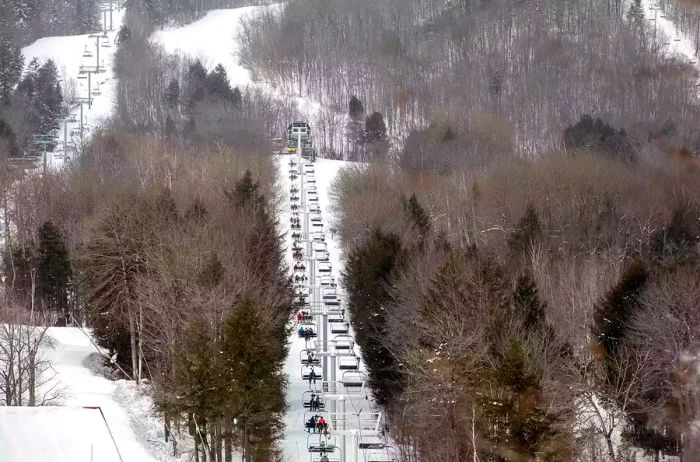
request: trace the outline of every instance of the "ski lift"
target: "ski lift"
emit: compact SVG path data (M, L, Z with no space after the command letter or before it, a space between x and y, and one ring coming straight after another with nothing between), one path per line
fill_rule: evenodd
M378 450L368 451L366 458L365 457L366 462L396 462L398 459L396 452L391 446L387 446L382 450Z
M79 80L87 80L88 78L87 74L85 73L79 73L78 77L76 78Z
M322 276L320 279L321 286L324 287L335 287L335 283L333 278L330 276Z
M328 457L325 458L327 459L323 459L323 455L320 455L316 456L312 456L311 461L312 462L340 462L340 459L336 458Z
M89 50L87 45L85 45L84 51L82 55L82 57L87 58L92 58L93 56L93 54L91 50Z
M101 45L101 47L106 49L111 48L111 44L110 46L109 42L103 42Z
M102 94L100 89L99 84L97 87L92 90L91 94L94 96L100 96Z
M311 417L317 418L323 416L326 421L326 413L325 409L321 409L317 411L305 411L304 416L304 422L305 430L309 431L313 429L315 434L316 424L311 425Z
M332 324L339 323L344 323L345 321L344 316L340 314L335 313L335 314L329 316L328 321L328 322Z
M314 366L303 366L301 374L302 380L306 381L310 381L314 383L317 381L323 381L322 371L314 369Z
M336 448L335 441L335 437L328 435L324 435L325 437L316 438L315 435L309 435L307 442L307 448L308 452L312 453L329 454L335 452ZM314 441L318 439L318 442Z
M316 270L320 273L328 273L330 274L332 270L332 266L330 263L326 262L322 262L318 264L318 269Z
M334 334L348 334L349 330L349 325L346 321L345 323L339 324L333 324L331 327L331 333Z
M314 349L303 349L300 353L300 361L302 365L309 366L318 366L321 362L319 357L315 353Z
M345 371L349 370L351 371L359 369L360 358L353 356L349 357L340 357L338 360L338 366L339 370L343 370Z
M300 338L308 340L317 336L317 327L315 323L305 323L301 324L297 330L297 332Z
M325 401L321 398L320 393L313 391L305 391L303 394L303 407L310 409L314 412L325 409ZM317 400L317 407L314 409L312 409L312 398Z
M359 449L364 450L381 450L387 447L387 445L382 436L377 432L361 432L359 438L358 445Z
M298 202L299 200L299 196L297 195L292 195L290 198L291 201L294 202Z
M348 335L337 335L333 341L336 350L347 351L354 349L354 340L352 336Z
M366 374L361 371L345 371L342 376L341 383L347 388L360 388L364 386L366 382Z

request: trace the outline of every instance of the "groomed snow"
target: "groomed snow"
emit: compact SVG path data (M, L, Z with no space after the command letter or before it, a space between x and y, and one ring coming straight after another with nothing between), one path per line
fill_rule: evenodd
M266 11L278 11L282 4L271 4L273 5L244 7L233 9L223 9L211 11L199 20L183 27L166 29L155 32L150 39L158 44L168 53L175 54L192 59L199 59L206 68L211 70L219 64L223 65L228 75L231 85L244 87L253 83L250 71L240 65L237 53L239 48L237 38L242 29L245 20Z
M46 334L51 340L51 345L44 350L44 356L51 361L57 375L56 380L63 396L62 404L71 407L100 407L124 461L159 461L172 460L165 445L161 422L152 416L152 401L140 393L133 382L121 380L113 381L96 374L88 368L89 357L98 352L97 348L91 341L87 332L79 328L69 327L51 327Z
M99 409L93 409L78 407L0 407L0 453L4 461L41 462L75 462L79 461L122 462L120 455L112 439L107 425Z
M80 66L96 66L98 62L96 52L95 39L89 37L90 33L85 35L50 37L42 38L23 48L22 53L25 59L25 71L34 57L42 64L50 59L55 62L64 92L64 101L68 104L70 95L65 94L67 88L75 87L75 97L88 97L88 81L78 79ZM112 19L113 30L107 32L107 38L99 40L101 44L108 43L110 48L100 47L99 65L105 68L106 72L92 75L91 90L99 89L100 95L93 95L92 107L84 106L84 119L88 128L85 137L98 126L104 123L114 112L116 97L116 84L112 70L113 59L116 48L116 36L122 24L125 10L114 11ZM79 136L71 136L71 131L79 128L79 122L67 123L67 130L61 125L59 129L59 143L64 142L64 132L68 134L67 141L78 143ZM48 160L50 165L56 167L63 165L63 157L62 144ZM71 105L71 113L79 119L80 113L78 106ZM93 57L82 57L86 49L92 52Z

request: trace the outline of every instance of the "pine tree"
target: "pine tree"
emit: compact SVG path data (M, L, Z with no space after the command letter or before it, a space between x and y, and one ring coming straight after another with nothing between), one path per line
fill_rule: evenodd
M230 86L229 80L226 71L220 63L207 77L206 86L207 84L207 91L209 95L229 103L234 103L234 94Z
M118 45L122 45L123 43L128 41L131 39L131 35L132 35L131 31L126 25L122 25L118 31L116 40Z
M20 81L24 60L20 49L14 45L10 35L0 27L0 107L9 103L9 99L13 88Z
M411 220L423 236L430 230L430 218L421 205L413 193L409 199L403 201L403 207L405 215Z
M381 341L386 335L386 314L384 307L391 299L389 291L391 279L401 265L402 255L401 241L397 235L375 230L363 245L352 251L348 257L343 280L348 293L352 325L364 359L369 368L370 380L377 401L382 404L387 404L401 389L403 381L396 359Z
M280 336L277 327L250 298L245 298L234 308L226 319L222 331L222 338L219 346L220 358L218 366L225 391L227 414L236 416L239 428L243 431L243 448L245 460L267 459L274 447L274 442L280 437L283 426L282 415L286 407L284 398L285 380L282 366L286 353L284 336Z
M177 79L173 78L169 83L165 91L164 99L168 107L172 109L177 108L179 104L180 92L180 88L179 83Z
M529 272L525 272L518 277L514 294L514 306L522 321L525 328L532 331L540 329L546 325L545 303L541 301L537 287Z
M202 100L206 96L207 80L207 71L199 60L197 60L193 63L189 65L187 77L188 89L188 103L191 107L196 103Z
M364 104L357 97L353 95L349 102L349 115L351 119L357 121L361 121L365 115L365 111Z
M533 204L531 202L527 207L523 216L518 224L517 228L512 233L508 241L508 245L512 250L520 253L528 251L531 247L541 235L541 227L538 214Z
M59 230L50 222L45 222L39 230L39 255L37 285L38 293L42 300L45 309L54 311L62 314L66 322L70 321L69 317L68 302L72 277L72 271L68 253Z
M606 295L597 306L594 316L593 332L602 348L603 360L607 362L609 375L615 374L615 370L611 366L615 361L621 340L625 337L631 319L640 308L641 304L640 298L646 286L649 275L646 267L642 262L638 261L630 265L622 274L618 282Z
M258 192L259 187L258 183L252 180L252 173L247 169L242 179L237 182L233 193L228 194L230 200L238 207L249 207L256 208L264 204L262 196Z
M387 131L382 114L375 112L372 115L368 116L365 122L364 137L364 142L369 143L378 142L387 140Z

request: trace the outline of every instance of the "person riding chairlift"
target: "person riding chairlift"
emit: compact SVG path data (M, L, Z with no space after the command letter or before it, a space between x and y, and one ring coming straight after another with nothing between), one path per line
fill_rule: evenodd
M324 416L321 416L317 419L316 424L317 428L320 434L321 432L326 435L328 434L327 428L328 426L326 420L322 417Z
M311 385L312 383L315 384L318 377L313 367L312 366L311 370L308 375L309 384Z
M314 415L312 415L306 422L306 431L310 433L312 429L315 434L316 432L316 421L318 416Z
M329 459L328 459L327 455L323 454L319 462L329 462Z

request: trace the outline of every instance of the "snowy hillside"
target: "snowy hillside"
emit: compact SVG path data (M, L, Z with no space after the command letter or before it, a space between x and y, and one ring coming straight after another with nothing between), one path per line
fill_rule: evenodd
M62 84L63 97L69 108L70 114L67 119L61 119L58 136L59 145L57 149L48 159L50 166L60 167L65 159L63 149L64 143L79 145L81 140L80 131L81 101L83 101L83 138L88 137L91 130L105 122L114 113L115 101L115 82L112 67L113 56L116 50L116 36L123 22L125 9L114 11L112 18L112 30L108 30L98 41L96 37L91 38L90 34L58 37L45 37L23 48L22 53L25 59L25 66L29 66L35 57L41 64L50 59L56 64ZM98 66L101 70L89 76L89 82L84 70L97 70ZM74 149L69 149L66 154L70 157ZM91 104L87 104L86 98L92 98Z

